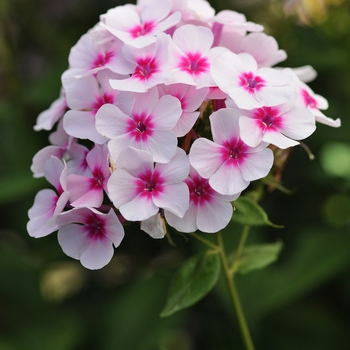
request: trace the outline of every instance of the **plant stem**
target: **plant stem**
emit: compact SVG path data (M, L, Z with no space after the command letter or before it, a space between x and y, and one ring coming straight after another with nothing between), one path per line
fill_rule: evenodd
M250 227L251 226L245 226L242 233L241 238L234 256L230 269L230 275L233 279L234 274L236 271L238 262L242 253L246 240L247 239Z
M217 241L220 248L220 252L222 264L224 270L224 274L226 282L229 292L236 314L245 346L246 350L254 350L254 346L252 340L246 320L243 311L239 298L237 290L234 283L233 276L231 275L224 246L222 237L221 232L218 232L216 236L217 236ZM244 242L243 241L242 246L243 249ZM240 248L241 244L237 247ZM245 229L243 233L246 231Z
M219 247L210 241L195 233L191 233L191 237L192 236L198 240L199 241L211 248L218 251Z

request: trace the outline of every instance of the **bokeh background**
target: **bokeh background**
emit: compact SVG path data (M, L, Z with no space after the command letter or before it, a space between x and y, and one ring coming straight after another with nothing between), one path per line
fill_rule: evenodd
M48 187L44 180L33 179L29 169L33 155L47 144L48 133L32 131L37 115L59 96L61 73L66 69L69 50L85 32L99 20L99 15L126 2L106 0L0 0L0 304L0 350L94 350L225 350L243 348L237 325L222 280L210 294L193 307L166 318L159 318L171 278L177 267L192 254L205 248L199 244L170 232L175 246L166 239L159 241L152 240L134 224L126 228L126 236L110 264L99 271L85 271L78 262L65 256L58 245L56 234L37 240L29 237L26 231L27 213L38 190ZM315 92L327 98L331 107L325 112L330 118L342 118L342 128L335 129L319 124L316 132L305 142L316 158L312 162L303 148L295 147L282 176L283 185L292 191L292 195L276 191L266 194L261 204L273 222L284 225L284 229L262 228L252 230L248 243L283 241L284 245L279 261L265 269L237 277L237 285L257 349L280 350L311 349L350 349L350 46L350 3L346 0L211 0L215 10L230 9L244 13L248 20L263 24L267 33L274 36L289 58L279 65L295 67L311 64L319 75L310 85ZM223 234L229 248L234 247L241 228L230 225Z

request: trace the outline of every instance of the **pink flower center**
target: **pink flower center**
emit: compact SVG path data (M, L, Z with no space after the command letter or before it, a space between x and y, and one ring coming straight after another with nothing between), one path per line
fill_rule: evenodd
M128 126L127 130L134 139L139 142L142 140L146 140L149 137L153 135L154 124L152 121L152 116L147 116L144 114L140 114L142 115L133 115L128 121Z
M92 65L91 69L103 67L109 62L114 55L114 52L112 51L104 54L100 52L94 61Z
M304 103L306 107L317 108L317 103L316 99L315 99L308 93L306 89L302 89L301 92L304 102Z
M106 93L102 95L104 96L99 96L97 97L95 102L93 103L92 108L96 114L99 109L99 108L105 104L109 104L107 103L113 104L114 102L114 95L112 94L108 94Z
M229 141L227 141L222 145L226 148L222 152L222 158L223 162L228 162L228 164L232 165L236 165L242 163L246 157L248 146L240 139L233 139Z
M264 107L256 110L254 114L254 118L255 118L259 121L259 125L261 129L267 129L265 128L275 129L281 126L281 122L282 122L281 118L279 118L279 110L276 108L268 107Z
M255 76L252 72L247 72L249 73L244 73L243 72L239 78L239 85L244 88L244 89L250 93L254 93L255 90L259 91L261 88L265 86L265 80L259 76Z
M155 27L155 24L152 22L146 22L142 25L137 25L133 28L129 30L129 32L132 37L133 38L137 38L151 33Z
M146 171L145 173L140 175L140 180L138 181L137 188L137 192L141 194L143 196L148 196L146 197L152 196L150 197L155 196L161 191L162 191L162 187L163 181L159 173L156 169L154 172L150 171Z
M150 57L145 57L147 58L141 58L137 60L137 66L134 71L132 75L132 76L141 80L145 80L149 78L150 76L158 71L158 66L154 58Z
M200 53L187 53L186 56L182 56L179 63L178 67L182 70L194 75L199 75L199 74L207 72L209 69L209 63L207 58L202 56Z
M190 201L195 204L199 205L203 204L211 199L211 195L215 192L214 191L209 184L207 179L204 179L200 177L196 177L192 178L189 178L185 181L189 189L190 195Z
M96 215L92 213L86 220L86 222L85 227L88 233L89 238L93 240L97 240L100 239L105 238L104 229L104 221Z

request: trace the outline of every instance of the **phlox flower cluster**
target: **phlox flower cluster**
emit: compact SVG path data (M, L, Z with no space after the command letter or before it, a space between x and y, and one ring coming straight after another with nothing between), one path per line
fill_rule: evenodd
M286 58L286 53L279 48L275 39L263 33L263 26L247 21L243 14L228 10L216 13L206 0L139 0L136 5L119 6L100 16L100 21L72 47L69 57L69 68L62 74L62 88L59 98L38 117L34 130L53 130L49 137L50 144L34 156L31 169L35 177L45 177L54 188L42 190L36 195L33 206L29 211L28 233L33 237L42 237L57 231L59 244L67 255L80 261L86 268L97 269L107 265L124 236L123 222L140 221L142 229L155 239L164 237L167 224L182 232L217 232L228 224L233 214L232 203L253 181L266 177L274 164L273 149L293 147L314 132L317 121L337 128L341 121L328 118L320 111L327 108L327 101L312 91L306 84L315 74L309 66L297 69L272 67Z

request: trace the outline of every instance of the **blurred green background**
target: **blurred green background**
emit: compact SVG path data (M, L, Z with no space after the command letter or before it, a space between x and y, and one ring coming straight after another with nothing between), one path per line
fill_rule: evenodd
M69 50L83 34L99 20L99 16L110 8L126 3L109 0L0 0L0 171L0 350L71 350L109 349L132 350L218 350L243 348L237 325L222 281L209 295L193 307L163 319L159 318L173 272L187 257L205 248L172 233L175 247L166 240L152 240L134 224L126 228L126 236L110 264L100 271L84 271L79 262L65 257L58 244L56 234L37 240L30 238L26 232L27 213L38 190L49 187L44 180L33 179L30 171L31 159L38 150L47 145L48 132L35 133L33 129L37 115L59 96L61 73L66 69ZM261 204L273 222L284 225L285 229L263 228L252 230L248 243L283 241L284 248L278 262L265 269L237 277L237 284L255 344L257 349L350 349L350 97L350 1L301 0L297 1L265 0L212 0L211 4L217 10L230 9L245 13L248 20L263 24L267 33L274 36L289 58L280 65L294 67L311 64L319 75L310 85L315 92L327 98L331 107L325 112L328 117L342 119L342 128L335 129L319 124L315 134L305 141L317 159L311 162L302 147L295 147L282 176L283 185L294 191L290 196L276 191L267 194ZM229 226L223 234L229 247L234 246L240 231L239 227Z

